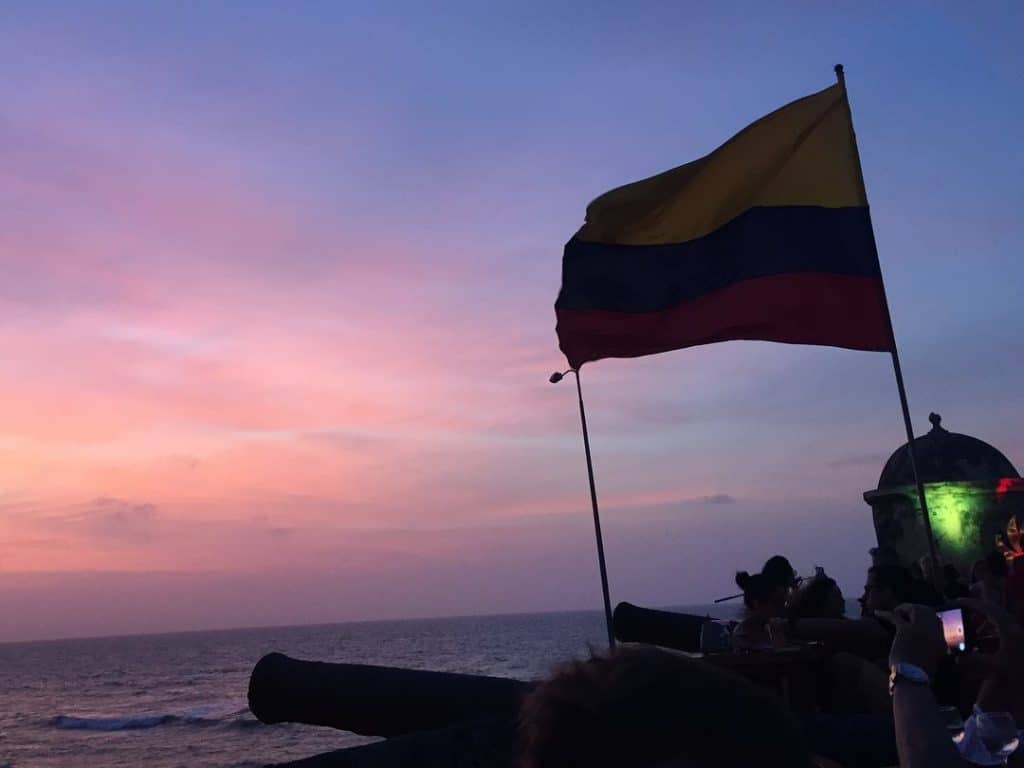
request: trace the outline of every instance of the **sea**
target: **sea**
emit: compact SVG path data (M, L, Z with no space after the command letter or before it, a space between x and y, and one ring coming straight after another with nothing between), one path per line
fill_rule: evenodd
M296 658L535 679L545 676L556 664L606 646L606 634L602 612L553 613L366 622L0 644L0 768L136 768L253 768L365 743L373 739L334 729L294 724L263 725L249 712L246 699L249 675L256 662L267 652L278 651ZM691 606L679 610L729 617L735 608Z

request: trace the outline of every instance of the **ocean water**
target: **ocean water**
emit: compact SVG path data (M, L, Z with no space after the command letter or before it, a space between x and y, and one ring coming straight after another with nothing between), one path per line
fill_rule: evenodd
M78 767L216 768L261 766L366 742L366 738L338 730L291 724L264 726L249 713L246 699L249 674L260 657L273 650L304 659L382 665L532 679L544 676L557 662L586 655L590 647L602 648L607 640L601 612L559 613L373 622L4 644L0 644L0 768L35 768Z

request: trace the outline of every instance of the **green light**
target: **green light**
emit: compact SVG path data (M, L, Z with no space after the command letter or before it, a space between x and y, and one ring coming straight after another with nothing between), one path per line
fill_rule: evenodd
M979 489L963 483L932 483L925 486L926 499L933 531L940 548L963 552L977 548L981 544L982 526L986 507L984 495L979 493Z

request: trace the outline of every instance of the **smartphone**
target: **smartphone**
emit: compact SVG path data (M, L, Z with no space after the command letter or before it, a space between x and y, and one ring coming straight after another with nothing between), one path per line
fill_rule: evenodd
M941 622L945 641L949 654L959 654L968 651L968 643L965 623L962 610L958 607L936 611Z

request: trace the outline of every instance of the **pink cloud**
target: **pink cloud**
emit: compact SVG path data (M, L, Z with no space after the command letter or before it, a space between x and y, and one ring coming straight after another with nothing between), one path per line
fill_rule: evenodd
M359 619L600 607L600 595L589 515L581 514L429 530L345 531L299 523L289 527L259 517L249 521L176 521L162 512L146 518L151 540L130 550L148 557L149 567L99 570L84 564L59 573L31 567L0 572L0 613L20 620L0 627L0 639ZM775 550L772 530L782 522L791 532L784 550L803 573L823 563L851 596L859 589L871 536L863 526L850 525L851 508L828 503L738 502L723 509L712 502L693 500L684 513L668 515L635 511L629 516L610 515L606 521L606 544L613 599L652 605L703 603L732 592L735 569L756 567ZM117 531L109 505L86 504L64 512L52 524L85 526L87 538L110 553L127 547L126 537ZM52 558L59 549L40 547L39 556ZM199 543L199 550L181 547L189 537ZM152 610L153 595L159 594L161 611ZM717 553L712 561L704 555L711 544Z

